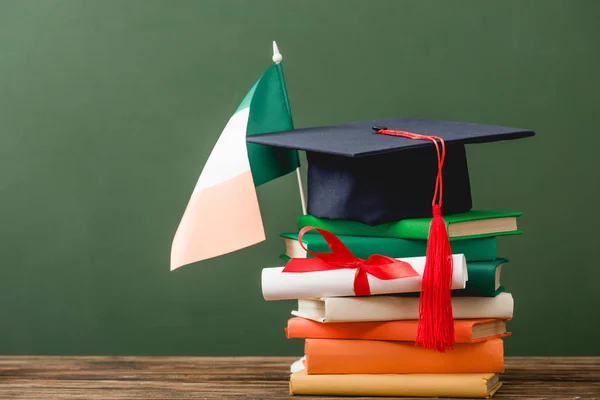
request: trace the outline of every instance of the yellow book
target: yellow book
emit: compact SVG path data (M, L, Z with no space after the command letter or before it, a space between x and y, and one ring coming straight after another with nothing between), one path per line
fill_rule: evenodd
M356 374L334 375L307 375L305 369L291 374L290 382L290 395L350 396L447 397L478 398L489 398L494 395L501 385L498 374L490 373L464 374Z

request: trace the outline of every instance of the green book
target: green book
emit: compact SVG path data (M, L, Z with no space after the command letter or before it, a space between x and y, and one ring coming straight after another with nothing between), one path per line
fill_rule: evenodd
M365 259L374 254L378 254L396 258L425 256L427 244L426 240L417 240L383 237L341 236L337 236L356 257ZM496 260L496 238L492 237L485 238L457 241L451 243L452 253L457 254L464 254L467 261ZM286 244L286 253L282 258L287 261L292 257L300 258L313 257L305 252L298 242L298 233L284 233L279 236L284 237ZM316 233L306 233L303 237L303 242L308 249L314 252L329 252L330 250L322 236Z
M431 218L409 219L373 226L351 221L322 219L307 215L303 215L298 218L298 229L308 226L313 226L327 230L337 235L372 237L384 237L427 240ZM447 226L450 241L519 234L523 232L517 229L517 218L523 213L519 212L472 210L466 213L443 216Z
M467 262L467 268L468 280L465 289L458 289L450 291L453 297L495 297L506 289L500 284L500 276L503 265L509 261L507 259L499 258L493 261ZM417 297L421 294L419 292L415 293L402 293L396 295L404 297Z
M492 297L494 297L505 290L500 281L500 276L503 265L509 261L507 259L499 258L493 261L469 262L467 264L468 281L465 289L452 291L452 296Z

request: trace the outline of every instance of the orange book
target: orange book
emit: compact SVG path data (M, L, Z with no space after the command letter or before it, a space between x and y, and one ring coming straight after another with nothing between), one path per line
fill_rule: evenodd
M493 339L479 343L461 344L456 344L454 349L442 353L416 346L412 342L330 339L306 339L305 346L305 366L308 374L406 374L471 373L500 373L504 371L503 343L501 339Z
M350 339L396 341L415 341L418 321L414 320L407 320L380 322L355 322L323 323L297 317L288 320L286 334L288 338ZM510 335L506 330L506 321L499 319L475 319L471 320L454 320L455 343L473 343Z

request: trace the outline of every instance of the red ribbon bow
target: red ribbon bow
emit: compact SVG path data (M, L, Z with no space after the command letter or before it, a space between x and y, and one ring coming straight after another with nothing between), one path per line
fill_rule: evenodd
M355 257L335 234L322 229L308 226L299 231L298 241L304 250L318 258L292 258L284 268L282 272L311 272L333 270L345 268L356 269L354 284L354 292L356 296L367 296L371 294L367 273L381 280L388 280L419 276L409 263L385 256L379 255L372 255L366 260ZM332 252L313 252L306 248L302 240L303 235L314 228L325 240Z

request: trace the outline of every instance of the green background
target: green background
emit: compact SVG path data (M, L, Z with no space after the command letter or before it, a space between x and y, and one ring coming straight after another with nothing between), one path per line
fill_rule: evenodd
M512 260L503 272L504 282L517 299L511 337L506 342L507 355L600 355L599 326L599 161L600 1L383 1L316 0L293 1L11 0L0 1L0 311L0 354L300 355L302 342L285 340L283 328L294 302L264 302L260 291L260 270L277 264L283 245L278 233L293 230L300 206L293 174L258 188L268 240L251 248L169 273L170 243L199 174L220 132L246 92L271 62L271 41L276 38L283 54L289 94L297 127L394 116L434 118L533 128L538 135L531 139L468 147L474 203L477 208L521 210L524 235L499 239L500 255Z

